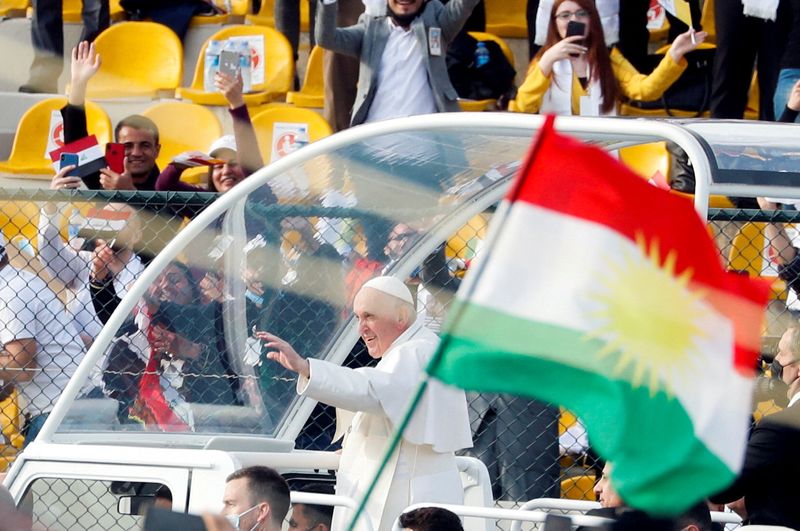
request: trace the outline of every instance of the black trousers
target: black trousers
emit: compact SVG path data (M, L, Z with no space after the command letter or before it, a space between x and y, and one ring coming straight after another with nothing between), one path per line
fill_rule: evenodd
M62 0L33 0L33 16L31 30L32 40L34 47L34 60L32 64L28 84L47 92L57 92L57 82L63 68L64 54L63 19L62 11L63 5ZM109 26L109 0L83 0L82 16L83 28L81 40L93 41L101 31Z
M773 97L777 81L782 48L783 35L778 23L744 16L741 0L715 0L715 19L717 35L717 48L713 68L713 79L711 99L711 113L713 118L742 118L746 107L749 89L755 64L757 68L760 94L759 105L759 119L774 121Z
M275 0L274 9L275 27L279 31L288 39L292 46L295 62L298 58L298 50L300 35L301 17L300 4L302 0ZM314 29L316 9L316 0L308 0L310 18L309 23L309 29L310 47L314 47Z

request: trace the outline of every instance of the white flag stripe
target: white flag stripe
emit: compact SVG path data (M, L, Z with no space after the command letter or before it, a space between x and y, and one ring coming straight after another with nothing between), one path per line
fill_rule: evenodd
M515 202L490 253L479 258L489 260L469 301L523 319L575 330L580 335L598 328L598 318L592 316L594 310L602 309L602 304L588 295L600 292L601 278L608 270L611 263L625 259L644 264L648 262L636 244L606 226L522 202ZM697 328L709 333L695 339L696 349L687 366L662 373L662 381L681 403L692 420L696 436L729 467L737 470L741 463L743 447L737 442L740 434L745 432L748 419L739 412L749 410L752 380L742 376L733 369L733 332L731 323L712 308L700 301ZM464 286L459 292L461 296L470 292L470 286Z

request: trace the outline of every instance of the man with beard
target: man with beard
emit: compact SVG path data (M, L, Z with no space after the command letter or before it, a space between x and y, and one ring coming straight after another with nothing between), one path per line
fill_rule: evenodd
M337 0L321 0L315 31L317 43L328 50L360 58L359 83L350 125L401 117L438 112L458 111L457 94L449 79L446 66L447 46L460 30L479 0L452 0L444 5L438 0L387 0L387 14L382 16L361 15L358 24L345 28L336 28L338 5Z

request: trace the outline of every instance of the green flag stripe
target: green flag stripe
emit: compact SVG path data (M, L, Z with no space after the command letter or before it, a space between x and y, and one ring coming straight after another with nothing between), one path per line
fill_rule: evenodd
M492 323L484 322L480 329L468 328L470 337L461 337L452 332L443 338L444 352L430 372L444 381L470 390L519 394L562 405L572 411L586 423L592 445L603 455L616 464L612 477L615 487L626 502L641 509L657 511L669 506L676 513L683 511L691 504L728 485L735 478L730 469L694 435L691 420L678 401L662 392L651 394L648 388L634 388L625 380L612 380L593 371L511 350L503 350L507 346L518 346L527 339L541 342L547 328L554 335L570 334L567 330L525 321L527 328L495 330ZM498 343L493 336L502 333L505 339Z

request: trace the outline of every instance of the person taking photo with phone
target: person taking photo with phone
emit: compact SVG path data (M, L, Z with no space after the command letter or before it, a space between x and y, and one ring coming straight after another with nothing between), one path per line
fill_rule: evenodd
M649 76L639 73L615 47L610 50L606 47L601 21L593 0L556 0L553 5L545 44L531 63L524 82L519 88L516 100L516 110L520 112L591 116L614 115L620 97L648 101L657 99L681 76L687 65L683 55L693 50L706 39L708 33L691 29L676 38L661 62Z

